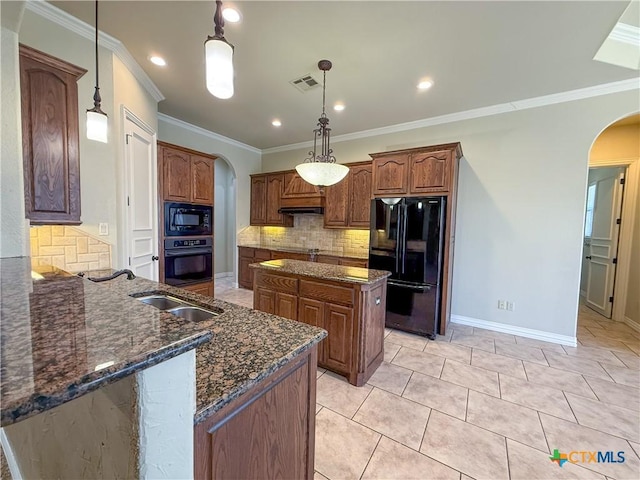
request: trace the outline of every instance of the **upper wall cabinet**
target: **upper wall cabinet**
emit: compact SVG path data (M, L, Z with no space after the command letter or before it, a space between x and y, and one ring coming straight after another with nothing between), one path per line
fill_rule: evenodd
M448 194L453 187L453 180L461 153L461 149L458 143L454 143L399 151L371 154L373 161L373 193L375 197L414 196L422 196L426 194Z
M77 80L85 74L86 70L21 44L19 50L21 94L22 137L26 217L34 224L80 224L80 185Z
M293 217L289 215L283 215L277 212L281 207L282 197L285 190L285 182L288 175L283 172L251 175L250 225L259 226L293 226Z
M213 205L214 201L214 162L216 157L206 155L200 152L158 141L158 165L160 173L162 198L167 201Z
M372 182L372 166L371 162L346 164L350 169L346 179L325 189L324 227L329 228L363 228L368 229L370 225L371 190Z

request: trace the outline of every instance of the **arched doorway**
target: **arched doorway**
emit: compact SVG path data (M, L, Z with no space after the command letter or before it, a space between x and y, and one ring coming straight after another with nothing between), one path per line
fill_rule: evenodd
M640 114L636 113L615 122L603 130L594 141L590 151L585 222L585 232L580 291L580 319L585 316L599 325L611 325L611 321L625 323L640 332ZM578 332L579 340L581 331L579 321Z
M230 162L222 156L218 156L215 163L214 218L214 269L216 286L234 282L237 274L235 254L236 248L236 173Z

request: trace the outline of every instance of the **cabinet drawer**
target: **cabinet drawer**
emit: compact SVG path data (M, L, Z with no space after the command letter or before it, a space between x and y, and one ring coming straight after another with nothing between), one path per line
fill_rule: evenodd
M299 295L303 297L319 299L352 306L354 302L354 292L352 288L333 285L306 280L300 280L300 286Z
M304 261L309 261L309 255L300 253L293 253L277 251L271 251L271 259L275 260L280 259L290 259Z
M297 293L298 284L298 280L294 278L279 275L267 274L261 272L255 274L257 275L256 284L259 287L263 287L270 290L292 293Z
M256 249L254 250L254 254L255 262L257 263L265 261L271 260L271 252L270 250L262 249Z
M325 255L318 255L316 259L317 264L318 263L323 263L327 264L340 265L340 261L341 261L340 257Z
M364 259L348 258L342 258L340 261L340 265L347 266L358 267L363 268L367 268L368 264L368 260Z
M254 256L255 249L254 248L246 247L238 247L239 252L239 256L242 257L253 258Z

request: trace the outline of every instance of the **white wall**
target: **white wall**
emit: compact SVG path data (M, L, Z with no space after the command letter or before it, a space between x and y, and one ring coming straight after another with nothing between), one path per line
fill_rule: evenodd
M460 141L464 154L460 167L458 209L452 295L452 311L454 315L542 331L569 337L575 337L583 224L589 152L592 143L603 128L637 107L638 91L631 91L395 133L336 143L332 145L339 163L369 160L368 153ZM272 171L292 168L305 157L306 148L263 155L263 171ZM515 311L509 312L496 309L498 298L515 302Z
M218 158L215 163L215 188L214 211L214 268L216 274L230 272L234 272L233 257L230 253L234 247L233 242L235 231L233 227L235 220L235 208L232 204L235 196L234 185L234 177L231 169L224 159Z
M248 146L243 146L237 142L225 140L220 136L163 115L159 115L158 122L158 136L159 140L193 149L198 151L223 157L231 167L236 178L235 191L235 198L228 201L231 206L235 201L235 228L238 232L249 225L250 183L250 174L259 173L262 165L260 151ZM237 266L237 251L233 244L232 265Z

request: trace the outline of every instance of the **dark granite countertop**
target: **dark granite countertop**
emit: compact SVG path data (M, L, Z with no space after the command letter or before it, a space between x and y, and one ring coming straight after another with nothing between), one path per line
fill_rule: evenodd
M126 295L130 289L136 290L136 280L128 281L124 275L110 282L95 283L52 267L35 267L38 272L32 275L30 257L0 259L0 286L1 314L0 323L1 361L1 425L5 426L52 408L136 372L195 348L211 338L211 332L200 325L188 322L144 304Z
M39 413L144 368L196 347L196 384L197 390L195 423L199 423L298 355L315 345L326 336L325 330L140 278L129 281L124 275L108 282L96 283L58 271L52 275L45 275L45 281L33 281L23 265L19 268L8 258L0 261L0 277L2 289L2 426ZM166 293L203 307L224 312L210 320L193 323L146 305L130 296L157 292ZM113 365L94 371L97 366L112 361ZM50 298L46 301L40 289L45 289Z
M252 248L270 250L288 253L301 253L306 254L311 253L309 248L293 247L279 246L275 247L258 244L244 244L237 247ZM368 260L368 254L345 254L338 252L327 250L312 249L316 255L323 255L354 259L363 260Z
M364 284L372 284L387 278L391 273L387 271L367 269L363 268L302 261L287 259L273 260L251 264L249 268L258 268L309 277L353 283Z

